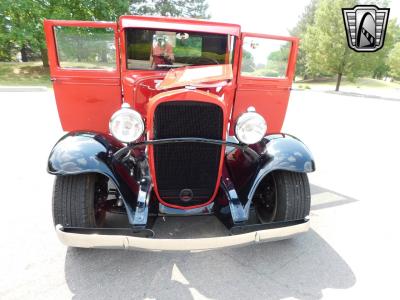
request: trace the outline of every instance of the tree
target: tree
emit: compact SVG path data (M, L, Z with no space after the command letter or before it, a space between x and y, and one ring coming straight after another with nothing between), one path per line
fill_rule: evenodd
M13 44L21 49L28 46L34 51L40 52L42 60L44 66L48 66L47 51L44 37L43 26L43 21L45 18L50 19L61 19L90 20L94 21L99 20L116 20L119 16L128 12L130 0L115 0L111 1L105 0L21 0L17 1L13 0L2 0L0 3L0 19L4 20L0 22L0 42L6 42ZM7 37L4 41L3 30L7 30Z
M10 32L9 21L7 17L0 11L0 61L10 61L12 57L12 52L14 49L13 45L10 40L9 37L9 30Z
M388 64L390 67L390 73L389 71L390 76L391 76L397 79L400 79L400 42L397 42L394 46L390 53L388 57Z
M243 49L242 56L242 72L248 72L250 73L255 71L256 67L252 53L248 51L245 49Z
M336 89L338 91L343 73L349 73L349 67L351 51L348 47L345 32L344 30L340 30L343 26L341 7L352 7L357 3L353 0L341 0L333 2L326 0L321 0L318 5L315 14L315 23L307 27L303 42L306 58L306 64L307 72L315 76L323 74L337 74L337 82Z
M370 75L379 63L380 65L384 59L385 52L380 51L372 53L361 53L353 51L348 47L346 34L343 28L343 22L341 8L346 7L352 7L357 4L357 0L340 0L336 1L322 0L318 3L315 15L315 23L307 28L304 40L304 47L306 58L306 65L307 71L315 76L322 75L337 75L336 91L339 90L342 77L345 74L350 80L363 75Z
M319 0L312 0L305 8L299 20L294 28L289 31L290 35L298 37L301 39L298 53L297 58L296 71L296 75L301 75L305 79L307 78L306 65L306 58L305 51L303 45L301 41L303 39L308 27L314 24L315 20L315 13Z
M373 55L368 63L372 66L374 66L370 75L374 78L381 79L389 75L390 67L388 63L388 57L392 50L395 44L400 41L400 27L397 23L397 19L395 18L390 20L388 24L384 43L384 47L382 48Z
M356 0L340 0L336 1L322 0L317 0L315 5L314 21L308 23L305 21L299 22L296 28L300 32L306 28L300 51L303 51L303 56L298 59L304 59L305 73L315 76L326 75L337 75L336 91L339 90L342 77L344 74L351 80L360 76L372 76L376 78L381 78L389 73L389 67L386 62L388 55L397 39L399 29L396 20L391 20L388 25L384 47L377 52L369 53L361 53L350 50L347 44L347 39L343 24L343 19L341 9L345 7L353 7L359 2ZM382 8L389 5L386 0L377 1L372 2ZM364 2L364 4L372 4L369 2ZM313 15L310 8L309 14Z
M206 0L142 0L133 0L130 9L132 14L139 15L156 15L163 16L182 17L186 17L206 19L210 18L210 15L207 13L208 5Z
M388 55L394 44L394 38L395 32L398 27L396 19L389 20L384 44L384 47L382 48L372 56L370 58L369 64L371 67L371 72L369 75L376 79L380 79L388 75L389 67L386 63ZM390 0L370 0L363 2L363 4L370 5L375 5L379 7L389 7Z

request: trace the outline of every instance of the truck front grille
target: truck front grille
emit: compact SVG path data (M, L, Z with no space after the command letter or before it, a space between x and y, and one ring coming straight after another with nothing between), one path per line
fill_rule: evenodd
M201 143L171 143L173 144L154 145L153 155L158 194L163 201L167 203L184 207L205 204L212 196L216 187L221 155L221 146ZM221 140L223 135L223 111L218 105L193 101L173 101L161 103L156 107L154 118L154 139L193 137Z

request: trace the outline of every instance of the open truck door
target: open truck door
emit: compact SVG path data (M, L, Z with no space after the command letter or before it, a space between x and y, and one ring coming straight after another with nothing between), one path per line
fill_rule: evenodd
M113 22L67 21L44 20L44 24L50 68L50 74L56 98L58 111L62 126L65 131L86 130L108 133L108 121L113 113L118 110L122 102L120 78L120 62L117 23Z
M268 127L268 133L273 133L280 132L283 124L295 70L296 59L298 46L298 39L294 37L285 37L269 35L249 33L242 33L241 38L242 43L241 54L239 60L239 72L237 82L237 90L235 100L233 115L234 124L240 115L250 107L254 107L258 113L265 117Z

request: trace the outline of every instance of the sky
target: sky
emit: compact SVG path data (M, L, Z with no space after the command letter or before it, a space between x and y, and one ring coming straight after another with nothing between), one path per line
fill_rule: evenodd
M305 7L311 0L224 0L208 0L209 6L209 10L212 20L231 23L235 23L241 25L243 31L281 35L288 35L288 30L296 25L298 19ZM393 0L389 8L391 9L389 19L396 17L400 24L400 0Z

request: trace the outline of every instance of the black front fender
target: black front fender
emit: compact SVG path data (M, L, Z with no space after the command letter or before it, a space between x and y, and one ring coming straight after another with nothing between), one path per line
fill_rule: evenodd
M90 173L98 173L107 176L115 184L121 195L127 201L136 201L138 188L138 184L130 174L128 169L120 162L113 158L113 154L124 146L112 137L107 135L88 132L72 132L67 134L59 140L51 151L48 161L48 173L61 176L66 175L72 175Z
M316 169L313 157L309 149L298 139L292 136L285 134L275 134L273 135L267 135L263 140L256 144L251 146L253 153L248 151L244 152L239 149L236 149L227 154L227 162L230 173L239 192L242 199L248 202L252 199L255 192L259 184L268 173L277 170L283 170L297 172L312 172Z

